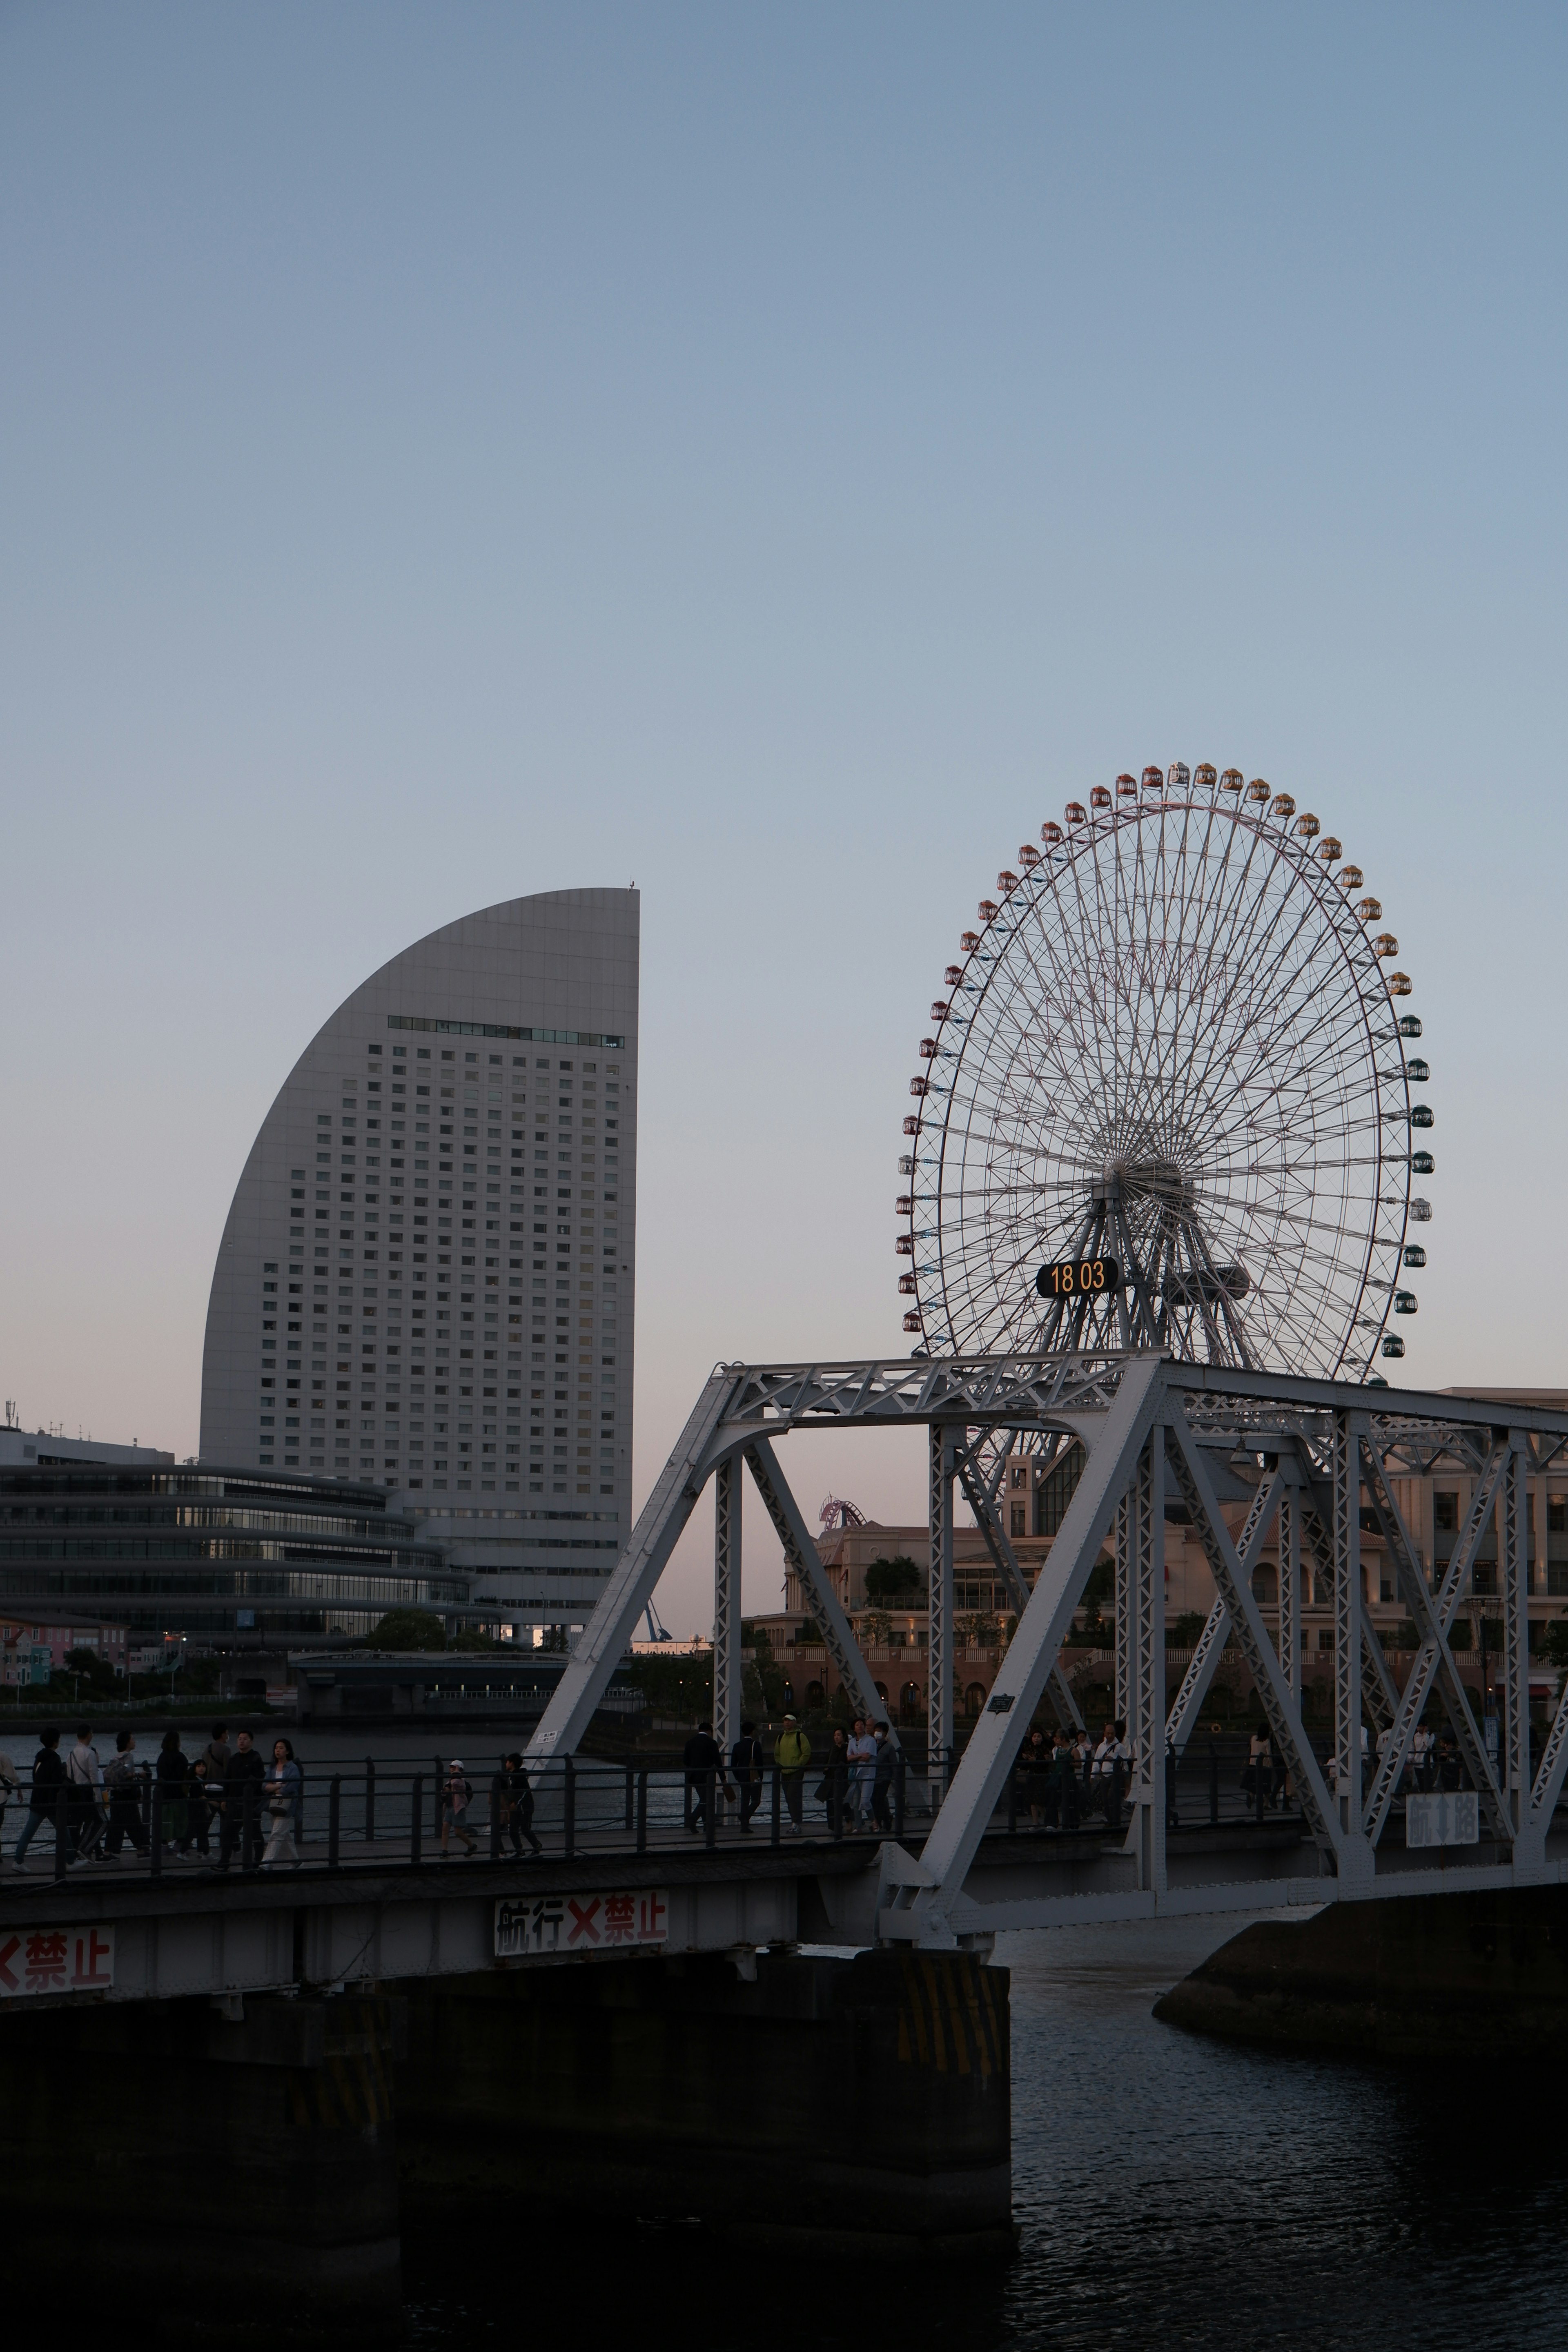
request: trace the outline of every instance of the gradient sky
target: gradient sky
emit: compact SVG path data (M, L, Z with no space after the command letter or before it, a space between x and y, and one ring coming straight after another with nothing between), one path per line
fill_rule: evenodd
M1418 1382L1568 1383L1562 973L1564 966L1564 110L1568 22L1560 9L713 7L43 5L0 5L0 780L4 799L0 1381L26 1420L195 1450L205 1295L224 1214L256 1126L308 1036L369 970L436 924L517 892L636 879L644 895L637 1484L641 1500L712 1360L902 1351L892 1217L901 1116L929 1003L977 899L1045 817L1125 766L1207 758L1268 776L1342 836L1399 937L1434 1072L1435 1219L1406 1370ZM919 1444L811 1439L785 1455L809 1516L830 1486L886 1519L922 1510ZM707 1510L660 1593L677 1631L703 1621ZM751 1513L747 1605L776 1597L779 1559Z

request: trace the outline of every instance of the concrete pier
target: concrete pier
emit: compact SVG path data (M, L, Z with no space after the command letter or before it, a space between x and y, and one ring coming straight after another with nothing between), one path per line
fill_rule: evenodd
M1272 2046L1390 2059L1568 2060L1568 1885L1552 1885L1468 1891L1377 1902L1339 1902L1300 1922L1259 1921L1233 1938L1154 2005L1156 2017L1189 2029Z
M408 2057L398 2072L400 2162L405 2209L557 2208L604 2216L695 2218L734 2235L820 2245L983 2253L1012 2245L1007 1975L964 1954L868 1953L843 1958L761 1953L743 1967L718 1955L497 1972L408 1986Z
M249 2344L385 2343L402 2326L393 2098L396 2007L385 2000L349 1994L334 1999L234 1999L226 2011L206 2000L49 2009L0 2022L0 2147L14 2258L8 2298L14 2306L121 2319L129 2310L162 2339Z

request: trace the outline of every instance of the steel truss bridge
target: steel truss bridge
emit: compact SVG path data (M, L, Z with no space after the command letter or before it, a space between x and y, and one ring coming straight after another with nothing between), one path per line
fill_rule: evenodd
M1466 1399L1179 1362L1155 1353L1080 1353L716 1368L707 1382L530 1746L534 1763L575 1750L705 1486L714 1485L714 1698L716 1736L733 1739L740 1716L740 1474L750 1475L805 1591L842 1683L856 1706L880 1713L873 1681L774 1448L794 1428L923 1426L929 1446L929 1771L938 1774L953 1739L953 1503L966 1498L1019 1612L1017 1630L973 1731L918 1857L885 1840L863 1925L868 1939L933 1948L985 1946L997 1929L1537 1884L1568 1875L1568 1839L1550 1836L1568 1759L1568 1684L1532 1777L1529 1733L1527 1479L1568 1452L1568 1415ZM1123 1847L980 1870L975 1864L1024 1735L1047 1688L1064 1716L1078 1714L1057 1662L1089 1573L1108 1538L1115 1547L1118 1706L1133 1748L1131 1822ZM1166 1848L1166 1748L1184 1748L1227 1640L1239 1645L1309 1835L1253 1862ZM1442 1704L1478 1800L1481 1842L1444 1852L1439 1867L1388 1835L1391 1808L1428 1698ZM1495 1766L1456 1667L1450 1634L1478 1549L1496 1518L1506 1705ZM1019 1448L1047 1457L1075 1442L1084 1448L1083 1472L1031 1591L1004 1531L998 1496L1007 1458ZM1168 1513L1185 1517L1204 1547L1217 1597L1173 1705L1166 1711L1164 1531ZM1331 1593L1334 1614L1334 1755L1327 1781L1302 1727L1301 1582L1306 1570ZM1399 1512L1394 1482L1441 1466L1475 1481L1468 1516L1447 1564L1428 1572ZM1381 1533L1420 1647L1401 1692L1363 1602L1360 1552L1363 1508ZM1260 1607L1251 1578L1271 1535L1279 1559L1278 1601ZM1361 1747L1363 1714L1393 1729L1367 1780Z

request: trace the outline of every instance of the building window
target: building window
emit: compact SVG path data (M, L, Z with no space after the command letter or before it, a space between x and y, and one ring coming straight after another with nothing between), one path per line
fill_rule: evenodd
M1458 1493L1438 1491L1434 1493L1434 1527L1436 1531L1454 1531L1458 1529Z
M1036 1535L1053 1537L1058 1533L1082 1472L1085 1457L1083 1446L1075 1444L1067 1454L1051 1470L1037 1490L1036 1497Z

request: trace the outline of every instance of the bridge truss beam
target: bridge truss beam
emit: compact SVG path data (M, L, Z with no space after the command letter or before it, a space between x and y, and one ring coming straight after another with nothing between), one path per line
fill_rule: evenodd
M868 1709L878 1696L854 1633L775 1455L774 1442L798 1428L923 1427L927 1433L932 1702L926 1768L937 1817L921 1856L883 1848L877 1934L933 1947L984 1939L997 1927L1060 1918L1205 1907L1204 1887L1165 1883L1165 1744L1184 1745L1227 1640L1240 1647L1316 1847L1316 1876L1291 1883L1298 1900L1426 1889L1436 1874L1379 1852L1428 1696L1440 1696L1486 1817L1490 1850L1436 1874L1449 1887L1552 1877L1545 1840L1568 1769L1568 1689L1531 1784L1529 1780L1526 1476L1568 1457L1568 1416L1510 1404L1506 1426L1490 1402L1174 1362L1153 1354L1082 1351L1054 1356L926 1359L715 1368L530 1746L537 1759L577 1746L709 1477L717 1477L715 1574L716 1688L727 1724L739 1704L739 1463L748 1467L854 1705ZM1108 1538L1118 1555L1118 1683L1133 1734L1132 1822L1125 1892L985 1904L967 1887L971 1866L1042 1694L1077 1716L1059 1665L1061 1644ZM1019 1612L1016 1633L949 1787L953 1507L961 1494ZM1509 1722L1502 1777L1495 1773L1453 1657L1449 1633L1489 1520L1499 1517ZM998 1496L1009 1448L1048 1452L1077 1441L1085 1466L1048 1555L1030 1589L1004 1531ZM1214 1575L1216 1600L1173 1706L1163 1706L1163 1529L1173 1507L1183 1506ZM1331 1791L1302 1727L1301 1579L1307 1562L1335 1609L1335 1724ZM1424 1562L1399 1510L1393 1482L1444 1467L1476 1482L1462 1537L1442 1571ZM1363 1507L1382 1535L1421 1645L1403 1692L1385 1660L1363 1594L1360 1559ZM1272 1528L1279 1569L1270 1623L1252 1585ZM1365 1714L1388 1728L1363 1788L1362 1727ZM1221 1500L1247 1497L1244 1523L1233 1536Z

